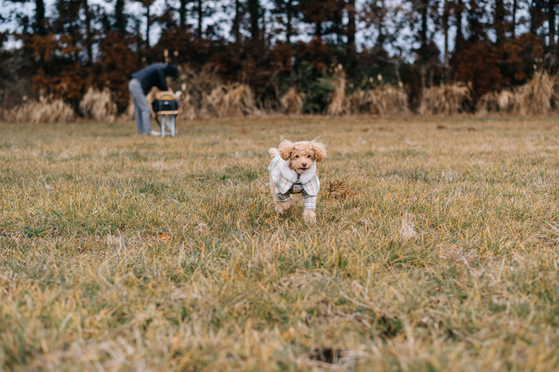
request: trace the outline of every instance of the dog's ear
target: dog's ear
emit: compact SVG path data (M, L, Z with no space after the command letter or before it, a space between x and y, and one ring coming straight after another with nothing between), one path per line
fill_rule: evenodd
M278 148L280 156L282 157L282 159L286 161L290 159L291 153L293 152L294 148L294 143L288 140L284 140L279 144L279 148Z
M327 157L327 155L326 148L324 144L313 141L311 141L311 145L313 149L315 156L315 158L316 162L320 162Z

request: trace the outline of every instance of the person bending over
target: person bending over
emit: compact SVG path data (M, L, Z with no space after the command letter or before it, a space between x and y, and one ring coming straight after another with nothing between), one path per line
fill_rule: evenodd
M162 91L171 91L167 86L165 78L168 76L175 80L179 74L177 67L173 64L155 63L131 75L132 78L129 83L129 91L134 102L135 116L138 131L140 135L159 135L159 132L151 130L150 117L150 108L146 96L151 90L155 86Z

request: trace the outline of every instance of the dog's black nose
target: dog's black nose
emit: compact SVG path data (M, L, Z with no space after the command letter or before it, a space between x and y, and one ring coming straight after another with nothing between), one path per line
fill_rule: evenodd
M307 166L307 163L302 163L302 166L305 167Z

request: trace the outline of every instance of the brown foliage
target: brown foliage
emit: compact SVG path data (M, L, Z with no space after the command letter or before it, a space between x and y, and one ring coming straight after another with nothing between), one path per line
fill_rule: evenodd
M127 106L129 102L129 93L127 88L130 77L130 75L139 69L138 58L138 54L131 50L121 36L115 33L108 33L100 45L101 52L100 63L101 71L95 85L99 88L108 87L113 93L113 98L119 110L124 110Z
M330 183L326 194L329 199L335 199L337 200L355 196L357 193L347 187L345 181L341 180L335 180Z
M473 93L472 97L474 100L490 91L500 90L502 84L507 84L508 82L504 81L499 66L500 60L497 52L494 46L488 42L474 42L468 44L463 49L457 50L453 58L453 67L457 80L471 84Z

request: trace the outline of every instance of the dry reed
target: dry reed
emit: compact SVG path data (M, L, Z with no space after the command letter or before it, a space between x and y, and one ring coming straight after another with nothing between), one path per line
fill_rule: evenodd
M360 113L366 111L369 107L367 99L368 97L367 92L360 89L357 89L349 95L348 100L349 98L349 103L352 113Z
M326 112L330 115L336 116L346 114L350 112L350 102L346 98L346 92L345 94L346 85L345 72L339 66L337 70L338 76L332 83L334 90L331 97L329 105Z
M84 96L79 105L80 111L86 118L90 118L99 122L114 122L117 114L117 105L113 100L111 91L106 87L101 91L97 90L93 88L89 88L87 92Z
M306 97L305 93L298 92L297 87L290 87L286 94L281 97L280 102L285 113L290 114L299 114L302 112L304 101Z
M203 117L208 115L208 102L207 97L217 88L222 85L221 79L215 70L209 64L199 69L194 69L187 64L179 66L179 77L175 84L184 93L181 98L179 119L193 119L199 117Z
M451 85L441 85L424 89L422 94L421 101L418 111L419 115L434 115L438 114L451 115L457 114L463 111L463 104L471 99L470 91L470 87L462 83L456 83Z
M4 119L8 122L14 122L23 123L27 122L36 123L52 123L59 122L64 123L75 120L75 111L67 104L59 99L46 99L42 97L39 102L35 101L27 102L12 109L5 109L3 115Z
M517 114L525 116L528 115L545 115L558 108L559 94L559 78L555 75L551 75L544 71L540 71L535 73L533 77L524 85L517 87L512 90L503 90L500 92L490 92L482 96L479 100L476 108L479 115L483 115L496 112Z
M366 102L369 108L368 109L370 113L383 116L386 115L396 115L409 112L408 103L408 96L402 86L395 86L388 84L382 84L373 89L368 91L366 95Z
M518 88L518 113L522 115L544 115L550 113L552 106L552 101L557 99L557 85L559 81L558 77L550 75L544 71L536 72L530 81Z
M206 99L208 106L218 117L241 116L250 114L255 111L255 104L252 91L248 85L240 83L228 83L230 84L220 86L214 89Z

